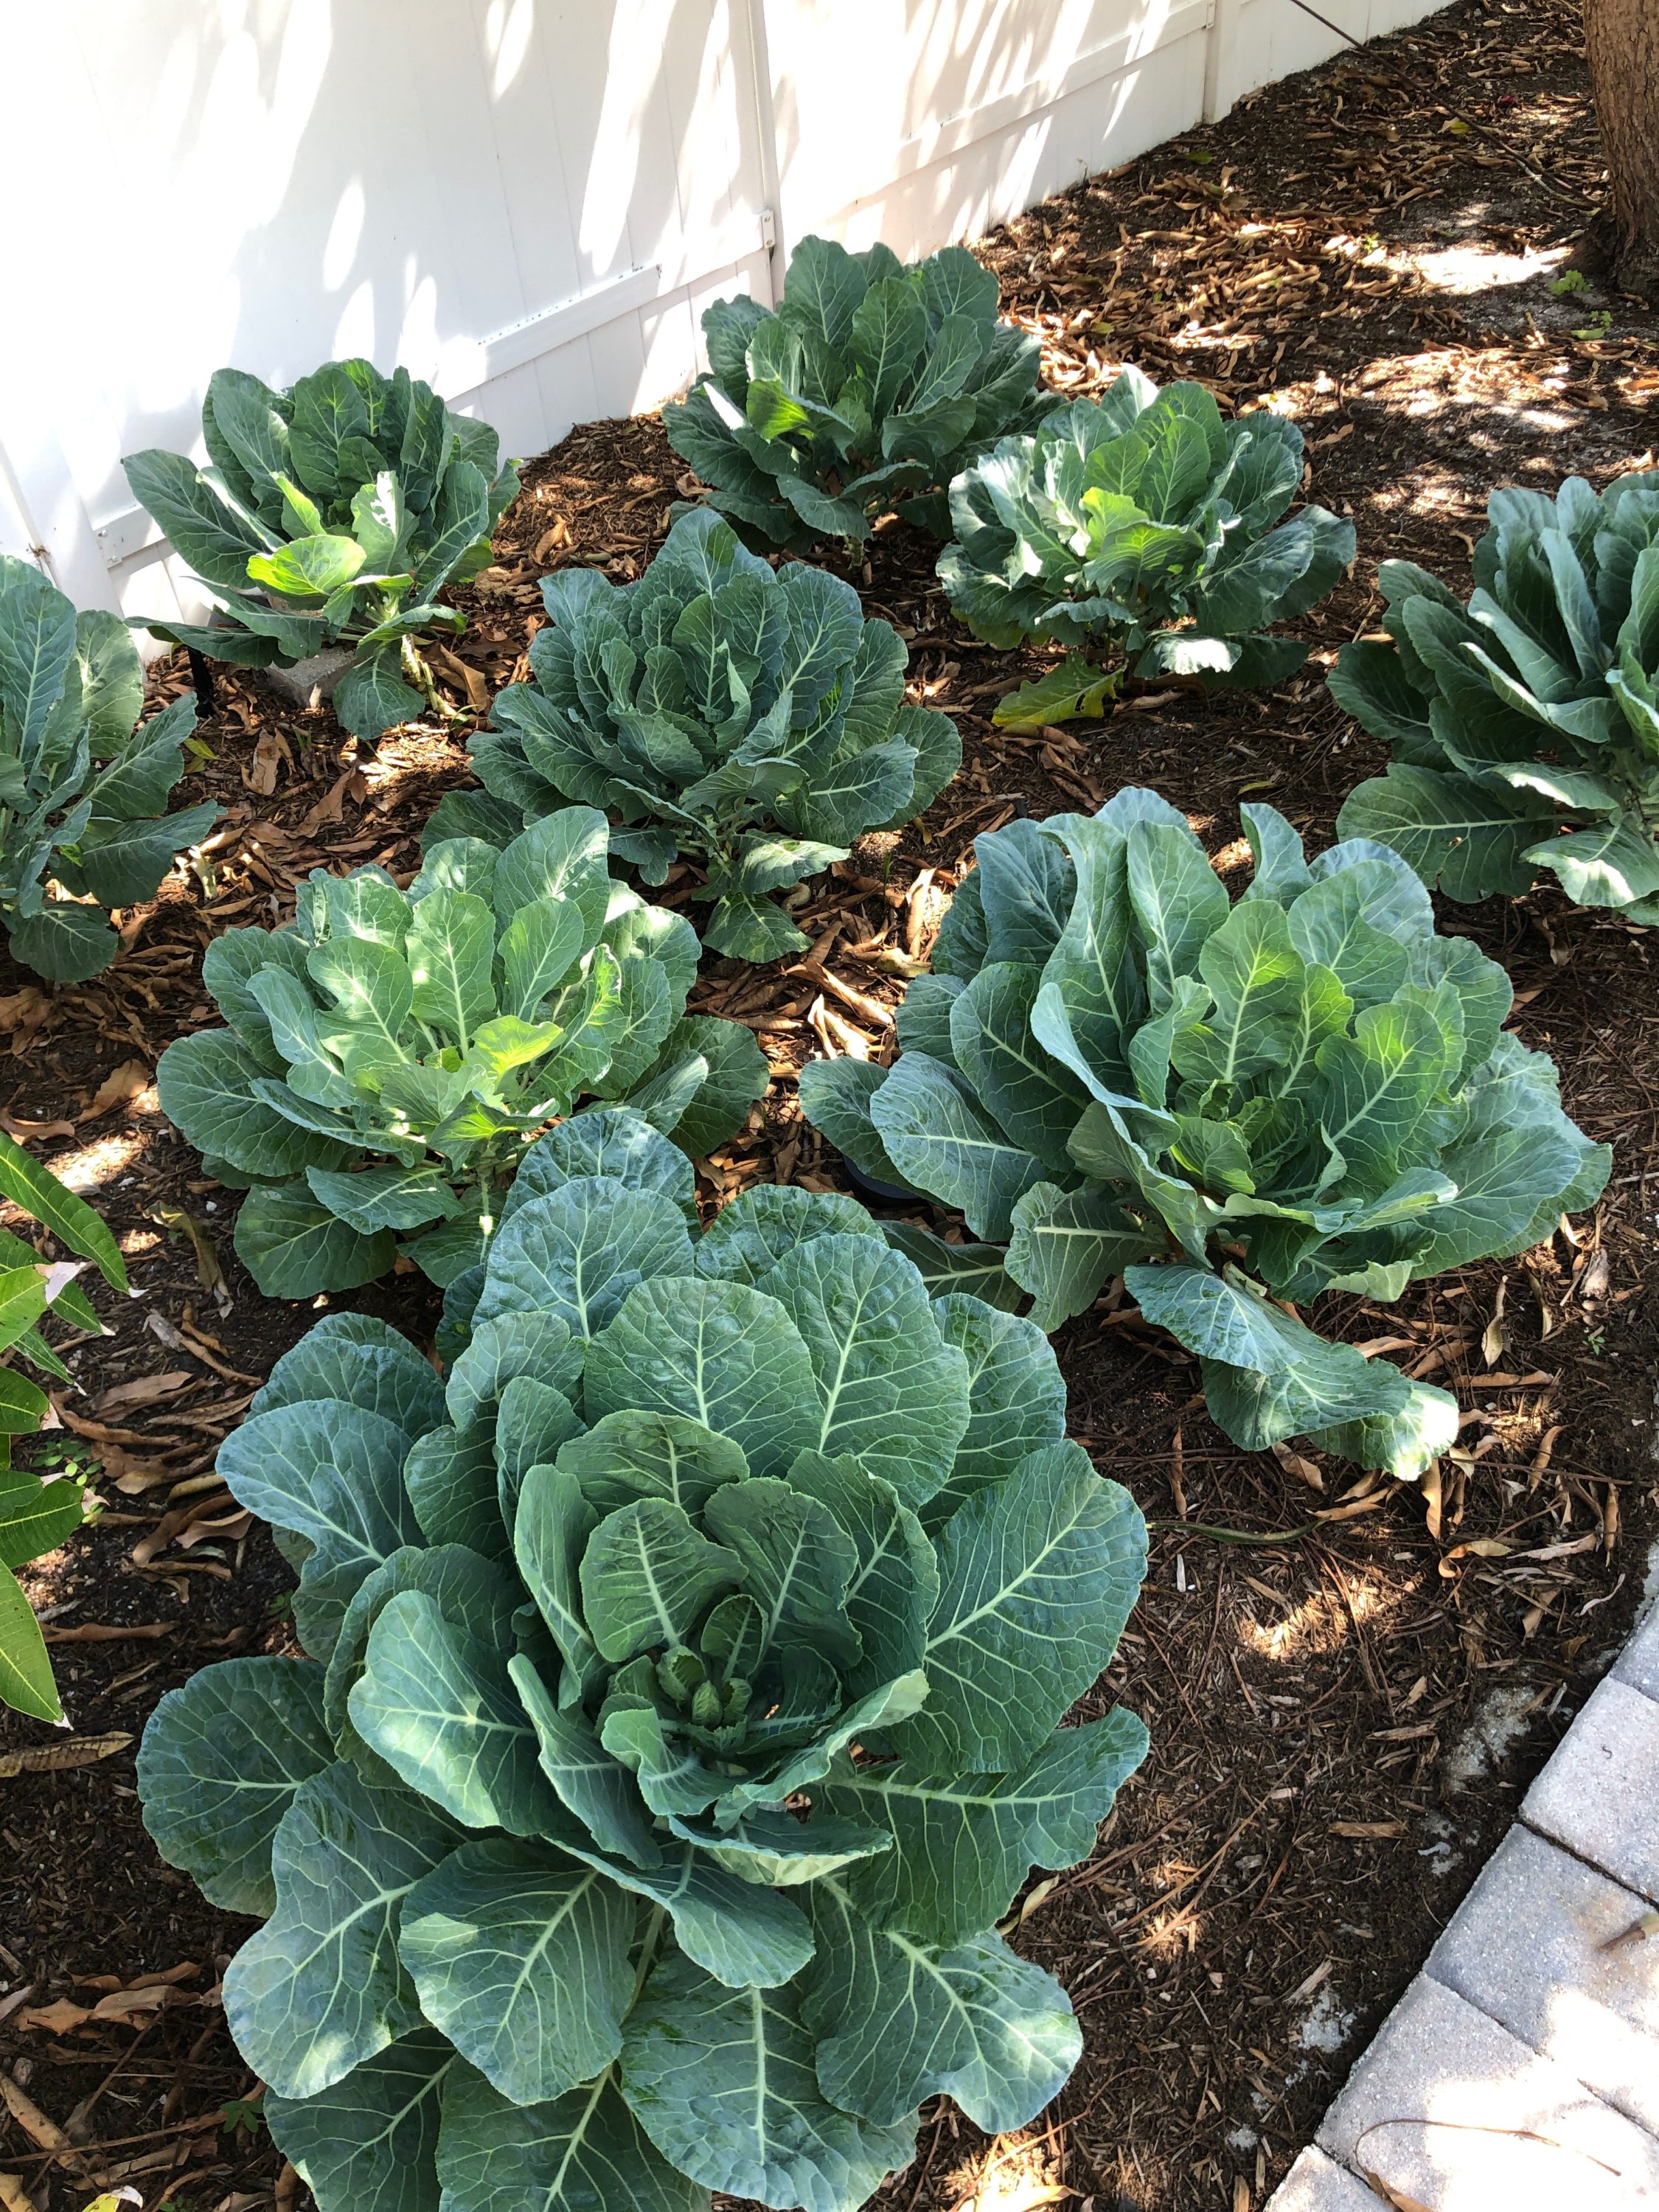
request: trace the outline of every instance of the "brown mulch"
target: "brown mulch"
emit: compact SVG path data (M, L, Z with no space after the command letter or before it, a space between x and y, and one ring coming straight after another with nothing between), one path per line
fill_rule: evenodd
M1381 1310L1332 1298L1319 1321L1458 1393L1466 1426L1428 1496L1309 1453L1241 1454L1205 1418L1194 1364L1111 1298L1060 1337L1075 1431L1155 1524L1152 1575L1109 1686L1147 1718L1155 1748L1087 1865L1027 1891L1014 1940L1067 1983L1086 2033L1085 2060L1050 2114L993 2148L946 2107L926 2116L916 2165L881 2197L884 2212L1074 2205L1087 2212L1251 2212L1265 2201L1359 2048L1413 1974L1630 1623L1658 1528L1652 1449L1659 1039L1656 939L1541 893L1441 916L1504 962L1516 983L1518 1032L1558 1059L1569 1109L1616 1154L1602 1205L1521 1261L1464 1269ZM1047 659L990 652L958 629L933 586L931 544L884 529L855 581L909 639L916 689L962 726L965 772L917 830L864 843L801 911L813 952L781 974L706 959L697 1003L753 1026L778 1078L748 1130L702 1169L709 1205L760 1178L833 1186L841 1169L795 1111L793 1072L818 1051L884 1052L904 956L924 951L978 834L1012 817L1097 805L1125 782L1152 781L1184 809L1228 874L1243 866L1237 802L1267 796L1321 845L1344 795L1382 757L1329 702L1320 678L1337 645L1375 623L1377 560L1404 554L1462 586L1490 485L1610 476L1651 456L1659 368L1650 315L1599 287L1556 291L1601 188L1575 16L1541 0L1468 0L1403 38L1357 52L1019 219L982 244L1011 313L1042 334L1050 380L1086 395L1122 361L1209 382L1226 405L1290 410L1309 434L1313 495L1356 520L1359 566L1317 616L1310 671L1267 699L1135 687L1104 722L1018 738L992 726L995 697ZM260 1301L229 1249L234 1203L161 1122L149 1073L168 1040L216 1018L198 985L200 949L218 929L283 919L307 868L377 861L406 875L431 805L464 776L465 738L495 689L520 673L546 568L578 560L636 576L660 538L683 473L653 418L585 426L532 465L443 678L454 711L358 759L327 714L282 708L258 681L222 670L202 733L215 757L179 792L228 809L205 860L125 920L130 949L107 975L56 995L0 969L12 1059L0 1060L0 1113L42 1128L30 1142L106 1212L130 1258L136 1297L100 1299L115 1334L77 1348L60 1431L25 1449L95 1462L102 1522L25 1577L49 1626L75 1735L0 1720L0 2169L64 2212L125 2181L182 2212L304 2208L258 2124L257 2088L225 2033L215 1984L246 1929L159 1863L139 1824L129 1745L160 1694L215 1657L283 1646L288 1571L210 1477L216 1444L314 1310ZM437 1300L418 1275L401 1274L346 1300L429 1338ZM104 1755L7 1776L6 1753Z

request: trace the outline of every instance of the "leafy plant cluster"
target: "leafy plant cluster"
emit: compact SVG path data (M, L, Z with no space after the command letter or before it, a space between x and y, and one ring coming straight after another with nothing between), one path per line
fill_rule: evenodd
M952 246L907 267L884 245L852 254L834 241L807 236L794 248L776 312L744 297L715 303L702 318L710 368L684 401L663 410L669 442L710 487L708 501L749 537L798 552L828 537L862 544L877 518L891 508L942 538L948 531L945 489L956 474L998 436L1033 425L1056 400L1039 386L1040 343L998 321L999 283L966 249Z
M608 875L607 823L591 808L549 815L500 850L465 837L434 842L407 892L376 866L336 877L319 869L301 886L295 921L277 930L231 929L209 945L202 974L229 1028L194 1032L167 1047L157 1070L161 1104L219 1180L248 1191L234 1230L236 1251L265 1295L291 1298L360 1285L386 1272L401 1248L436 1282L447 1285L478 1262L500 1217L516 1164L537 1133L585 1097L627 1098L689 1151L702 1152L737 1127L767 1081L764 1059L749 1030L727 1021L683 1015L700 948L684 918L649 906Z
M434 688L416 641L425 632L464 629L464 617L436 599L445 584L465 582L489 562L491 531L519 488L515 469L500 465L498 435L486 422L454 415L430 387L400 368L388 379L362 359L328 362L285 392L273 390L251 374L226 367L210 377L202 415L209 465L157 448L123 461L131 490L215 597L219 617L208 626L144 619L143 628L220 659L254 667L297 663L337 646L353 653L332 699L341 725L366 740L421 712Z
M144 682L139 655L123 622L112 613L76 611L31 562L0 555L0 917L11 957L54 981L82 981L107 965L119 948L106 909L151 898L179 851L206 836L220 811L210 803L166 814L167 799L185 768L184 749L194 726L194 701L185 696L141 724Z
M1625 475L1599 497L1583 478L1567 478L1555 495L1513 488L1491 495L1488 531L1474 549L1475 589L1466 607L1443 583L1413 563L1390 560L1379 571L1389 641L1369 638L1345 646L1328 684L1338 702L1394 750L1389 771L1353 791L1339 817L1343 834L1379 837L1408 859L1426 883L1463 902L1526 891L1543 867L1579 905L1615 908L1637 923L1659 924L1659 472Z
M1139 677L1193 676L1207 684L1262 685L1279 682L1302 666L1308 647L1297 639L1267 635L1268 626L1304 614L1330 592L1356 554L1354 526L1312 504L1281 522L1303 477L1304 439L1293 422L1266 410L1226 422L1206 386L1182 381L1160 389L1133 367L1124 367L1100 399L1058 407L1029 434L1004 438L950 485L953 538L937 565L953 608L987 641L1006 647L1032 638L1073 647L1060 667L1001 703L995 719L1007 726L1040 725L1095 712L1115 688L1119 670L1092 665L1081 648L1109 646Z
M727 524L706 511L682 515L639 580L617 587L592 568L568 568L543 580L549 622L530 646L532 681L505 688L494 702L495 729L472 739L472 763L491 800L456 793L440 803L428 835L462 830L501 836L570 799L616 812L629 827L613 834L612 850L659 884L678 853L691 857L706 873L701 895L715 902L702 933L713 950L757 962L801 949L808 942L770 896L846 856L853 840L872 827L896 827L925 809L960 766L961 740L947 715L904 701L907 647L889 623L865 619L856 592L817 568L792 562L777 569L743 547Z
M281 1363L219 1459L228 1485L301 1565L295 1617L307 1657L232 1659L166 1698L147 1729L138 1770L149 1832L219 1907L267 1916L226 1973L225 2008L245 2058L270 2087L264 2116L324 2212L691 2212L712 2191L808 2212L851 2212L910 2156L920 2101L946 2090L987 2130L1024 2125L1070 2073L1081 2040L1062 1988L1007 1948L994 1926L1030 1868L1080 1860L1147 1739L1127 1711L1058 1725L1109 1660L1145 1569L1145 1528L1132 1501L1063 1436L1064 1387L1036 1327L958 1292L938 1299L853 1200L766 1186L744 1195L698 1237L690 1162L637 1115L608 1109L566 1121L526 1156L447 1380L384 1323L331 1314Z
M1610 1153L1585 1139L1561 1109L1554 1066L1503 1030L1513 997L1506 975L1467 939L1437 935L1428 894L1411 868L1386 846L1351 839L1309 862L1292 826L1268 805L1243 808L1256 870L1235 904L1182 815L1153 792L1126 788L1092 817L1067 814L984 835L934 947L932 973L911 983L897 1021L902 1053L891 1068L840 1059L802 1070L806 1114L864 1171L959 1208L975 1235L1007 1246L1006 1268L1046 1329L1085 1310L1120 1269L1143 1312L1200 1358L1211 1414L1246 1449L1300 1435L1363 1462L1412 1475L1455 1438L1455 1401L1346 1345L1325 1341L1286 1308L1341 1289L1388 1303L1413 1281L1484 1257L1522 1253L1604 1188Z
M84 1484L67 1474L45 1479L12 1464L12 1438L37 1432L51 1407L46 1393L9 1364L0 1364L0 1704L47 1723L64 1717L40 1627L15 1571L56 1549L83 1521L86 1504ZM71 1373L40 1332L49 1317L101 1334L103 1324L74 1278L82 1271L73 1263L46 1264L21 1237L0 1231L0 1354L17 1354L40 1372L68 1384ZM0 1197L21 1209L70 1250L94 1263L112 1288L125 1293L128 1285L119 1247L94 1209L69 1190L7 1133L0 1132Z

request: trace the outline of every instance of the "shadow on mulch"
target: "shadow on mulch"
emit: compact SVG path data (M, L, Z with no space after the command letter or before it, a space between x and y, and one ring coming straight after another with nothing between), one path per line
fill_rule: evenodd
M1569 1110L1616 1151L1613 1184L1597 1212L1518 1261L1461 1270L1383 1310L1332 1298L1319 1321L1458 1393L1467 1422L1437 1502L1315 1455L1241 1454L1204 1417L1195 1364L1109 1302L1060 1335L1074 1431L1155 1524L1152 1576L1106 1692L1147 1719L1155 1747L1087 1865L1027 1891L1014 1940L1072 1990L1087 2048L1057 2106L1019 2137L991 2147L945 2106L926 2115L916 2163L880 2197L883 2212L1078 2205L1085 2212L1250 2212L1262 2203L1377 2021L1407 1984L1631 1622L1656 1527L1651 1420L1659 1307L1652 1267L1659 1076L1655 938L1539 895L1441 915L1510 969L1522 1037L1557 1057ZM982 243L1010 313L1042 333L1049 380L1086 395L1128 357L1158 377L1200 376L1231 406L1289 410L1308 431L1315 495L1357 522L1358 568L1316 617L1310 670L1270 698L1139 690L1102 723L1020 738L993 727L995 697L1047 661L986 650L954 623L932 580L933 546L888 528L854 580L909 640L916 694L954 714L965 738L964 775L917 830L866 842L803 912L814 953L784 974L706 958L696 1003L753 1026L778 1078L749 1129L702 1170L708 1205L760 1178L836 1186L841 1167L797 1115L793 1074L819 1049L884 1050L898 988L887 953L923 948L981 831L1152 782L1187 811L1226 874L1243 866L1237 802L1266 796L1322 845L1345 793L1382 761L1322 689L1335 647L1374 624L1377 561L1405 555L1462 585L1491 485L1611 475L1649 458L1659 364L1650 315L1595 289L1557 290L1601 185L1575 20L1537 1L1466 0L1431 22L1261 94L1231 118L1042 205ZM197 978L200 949L219 928L283 919L307 868L377 860L406 875L431 805L464 778L465 732L522 664L545 569L576 560L636 576L660 538L683 472L653 418L585 426L532 465L444 677L453 721L407 730L360 762L325 711L297 714L240 673L222 671L207 767L179 792L228 808L204 867L128 918L129 951L107 975L56 997L0 968L0 1007L15 1039L3 1110L16 1121L76 1124L34 1141L113 1221L138 1292L72 1360L82 1387L46 1447L98 1462L104 1521L32 1573L78 1738L134 1737L161 1693L227 1653L284 1648L287 1570L202 1478L256 1381L313 1316L258 1298L229 1246L234 1201L164 1128L147 1077L166 1042L215 1019ZM0 1792L0 2057L9 2071L0 2166L65 2212L122 2179L181 2212L305 2205L257 2124L225 2130L253 2089L212 2000L222 1963L247 1930L159 1863L139 1825L128 1744L93 1764L21 1774ZM437 1301L417 1275L343 1298L428 1338ZM65 1740L12 1718L0 1747L29 1752ZM42 2115L78 2148L45 2154Z

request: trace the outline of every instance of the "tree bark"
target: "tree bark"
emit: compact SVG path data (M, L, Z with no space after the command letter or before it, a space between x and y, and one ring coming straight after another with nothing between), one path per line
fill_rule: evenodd
M1611 184L1611 251L1614 276L1625 289L1659 301L1659 0L1583 0L1585 40L1596 110L1607 161Z

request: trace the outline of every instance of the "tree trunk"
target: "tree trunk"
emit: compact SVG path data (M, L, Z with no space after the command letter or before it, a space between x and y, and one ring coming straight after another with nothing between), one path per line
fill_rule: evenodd
M1611 179L1611 252L1614 276L1625 289L1659 301L1659 6L1655 0L1582 0L1586 45L1597 114Z

